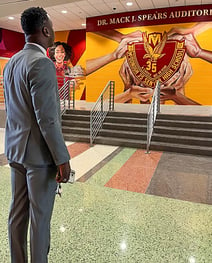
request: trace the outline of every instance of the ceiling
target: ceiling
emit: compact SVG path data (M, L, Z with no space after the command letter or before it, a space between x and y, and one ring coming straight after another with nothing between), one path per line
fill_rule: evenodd
M22 32L20 24L20 15L22 11L29 7L34 6L39 6L45 8L50 16L54 26L54 31L61 31L77 29L82 29L86 27L83 23L86 23L86 17L91 17L104 15L108 14L126 12L142 10L149 9L155 9L159 8L179 6L194 5L211 4L212 0L81 0L20 0L0 0L0 28L8 29L13 31ZM131 2L134 4L131 6L127 6L126 3ZM8 19L11 15L14 19L12 20ZM60 11L68 11L65 14Z

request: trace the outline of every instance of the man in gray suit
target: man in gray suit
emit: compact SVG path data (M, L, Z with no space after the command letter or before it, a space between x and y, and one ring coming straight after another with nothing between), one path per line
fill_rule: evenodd
M28 262L27 255L27 239L28 225L30 222L30 241L31 263L46 263L50 244L50 223L55 197L55 193L57 182L68 182L70 174L69 154L65 145L61 129L58 88L54 63L46 56L46 49L54 44L54 33L51 20L46 12L43 8L33 7L26 10L22 13L21 20L22 27L25 34L26 43L23 49L11 58L4 70L4 81L5 97L7 118L6 123L5 148L5 152L11 167L12 201L9 216L8 225L9 239L12 263L23 263Z

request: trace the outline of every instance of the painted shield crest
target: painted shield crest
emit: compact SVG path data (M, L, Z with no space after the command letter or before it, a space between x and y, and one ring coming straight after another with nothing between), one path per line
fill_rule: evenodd
M162 84L169 80L179 69L184 57L185 53L185 45L184 41L174 40L169 40L166 32L162 33L156 33L156 32L148 34L145 31L143 34L143 41L139 41L133 42L128 43L128 48L126 56L129 65L135 77L142 82L144 86L147 86L153 88L155 87L157 81L159 80Z

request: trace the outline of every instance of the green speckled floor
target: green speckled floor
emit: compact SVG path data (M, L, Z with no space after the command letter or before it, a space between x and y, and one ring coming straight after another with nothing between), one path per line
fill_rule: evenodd
M117 262L160 263L212 263L212 206L150 195L119 190L103 186L105 182L99 183L102 180L98 174L99 179L91 178L85 183L78 182L73 185L69 184L63 185L63 192L61 198L57 196L52 220L52 228L51 247L49 257L49 263L76 263L81 262L88 263L95 262L100 263ZM10 183L9 168L0 166L0 263L9 263L9 255L7 233L7 219L10 200Z

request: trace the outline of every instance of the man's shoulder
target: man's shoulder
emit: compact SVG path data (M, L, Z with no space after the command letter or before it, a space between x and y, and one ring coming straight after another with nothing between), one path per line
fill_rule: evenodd
M32 62L32 64L38 65L42 67L42 66L46 65L47 66L53 67L55 70L55 66L53 62L53 61L46 56L44 55L39 55L41 56L37 56L33 58L31 62Z
M42 77L41 78L47 75L49 75L53 76L55 74L56 76L56 71L54 63L47 57L43 55L44 56L39 56L31 58L31 61L28 61L27 64L28 64L27 69L28 73L34 75L34 74L38 74Z
M15 54L10 58L9 59L4 68L4 72L5 72L7 68L13 67L13 65L17 64L20 57L22 57L22 50L20 51Z
M28 64L41 63L53 63L48 57L44 55L41 51L33 49L23 49L17 53L10 58L8 63L10 64L11 63L23 62Z
M9 60L9 62L14 61L19 57L21 57L23 53L23 49L19 51L12 56Z

